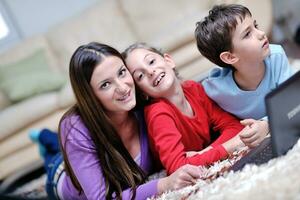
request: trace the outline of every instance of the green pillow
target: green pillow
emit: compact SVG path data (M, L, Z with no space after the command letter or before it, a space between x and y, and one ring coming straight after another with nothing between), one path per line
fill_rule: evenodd
M5 66L0 66L0 87L7 96L12 102L17 102L38 94L51 91L58 90L64 85L65 81L64 77L60 74L52 72L49 68L43 51L39 50L32 55L26 58L15 63L10 64Z
M0 83L5 79L9 78L10 77L17 76L23 74L30 73L34 71L49 70L49 68L46 57L44 51L41 49L35 52L31 55L23 59L16 62L4 65L0 65Z

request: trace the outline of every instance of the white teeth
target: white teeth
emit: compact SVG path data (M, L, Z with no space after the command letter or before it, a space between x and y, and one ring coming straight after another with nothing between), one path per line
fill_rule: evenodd
M130 92L127 93L127 94L117 100L122 101L123 101L127 99L130 95Z
M161 80L165 75L164 71L163 74L162 72L154 82L154 86L157 86Z

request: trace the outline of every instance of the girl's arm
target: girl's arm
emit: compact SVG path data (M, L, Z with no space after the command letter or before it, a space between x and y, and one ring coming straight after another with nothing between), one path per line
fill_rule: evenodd
M227 153L223 146L219 145L201 154L190 157L187 156L184 144L182 142L182 136L177 127L176 122L172 114L170 114L167 108L157 106L153 106L149 109L145 110L146 118L148 126L148 130L149 138L151 142L153 151L157 153L164 167L166 168L167 174L171 174L173 172L177 169L186 164L197 165L195 166L204 165L208 165L214 162L226 157Z
M198 89L200 94L202 94L203 102L210 118L210 123L212 126L213 130L215 133L219 132L220 136L210 145L213 147L222 144L226 142L241 132L244 127L237 118L225 111L221 108L213 101L207 96L202 86L198 84Z

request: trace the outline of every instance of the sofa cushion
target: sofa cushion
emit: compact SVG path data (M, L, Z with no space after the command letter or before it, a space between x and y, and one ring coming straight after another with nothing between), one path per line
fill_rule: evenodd
M64 78L60 74L53 72L49 69L44 51L40 49L31 55L25 58L13 63L8 64L4 66L0 66L0 86L3 91L8 97L12 102L16 102L37 94L54 90L60 88L64 83Z
M25 127L34 122L46 116L55 111L59 108L57 101L57 92L50 93L42 94L15 104L5 109L0 112L0 125L1 129L0 136L0 141L5 138L9 136L18 130Z
M11 103L6 95L0 90L0 112L2 110L11 104Z
M48 32L46 36L51 47L57 56L61 66L67 71L72 53L81 45L94 41L104 43L112 46L120 50L128 46L136 40L136 36L132 31L129 23L127 23L126 18L120 8L118 0L111 0L107 1L101 1L85 11L78 16L71 18L65 22L54 27Z
M138 36L139 40L143 41L169 52L187 42L194 39L194 35L195 23L200 20L212 5L211 0L205 0L201 1L197 0L192 0L188 1L182 0L177 0L176 3L172 0L163 0L165 1L157 0L148 1L132 0L120 1L123 9ZM156 8L154 9L140 9L142 8Z
M71 106L74 104L75 104L75 98L70 82L68 81L63 88L59 91L58 96L58 104L61 109L70 107Z
M22 60L26 58L30 55L32 55L36 52L42 49L47 61L48 66L54 71L62 71L61 66L57 63L55 55L53 53L49 47L48 43L44 36L38 35L36 36L31 38L27 38L12 48L8 49L7 51L1 52L0 56L1 64L2 65L7 65L11 63L13 63L19 60Z

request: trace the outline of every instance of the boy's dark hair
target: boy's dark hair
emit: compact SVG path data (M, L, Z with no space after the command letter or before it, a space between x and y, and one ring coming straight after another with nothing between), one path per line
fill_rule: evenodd
M238 23L237 19L239 18L242 22L246 16L252 16L252 15L248 8L241 5L235 4L229 4L227 5L223 4L214 6L209 12L208 16L201 21L197 22L196 25L195 35L198 49L200 53L212 62L221 67L227 67L232 68L232 66L228 64L223 62L220 58L220 54L225 51L231 51L233 47L232 44L232 35Z

